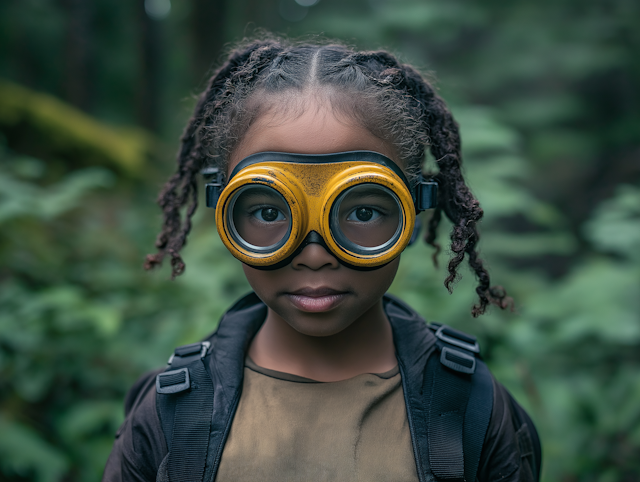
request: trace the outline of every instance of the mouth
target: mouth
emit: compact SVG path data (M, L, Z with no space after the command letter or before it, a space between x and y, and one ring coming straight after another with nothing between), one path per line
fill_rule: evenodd
M301 311L308 312L323 312L331 310L340 304L347 296L349 292L336 290L326 287L313 288L306 287L295 291L286 293L285 294L293 305Z

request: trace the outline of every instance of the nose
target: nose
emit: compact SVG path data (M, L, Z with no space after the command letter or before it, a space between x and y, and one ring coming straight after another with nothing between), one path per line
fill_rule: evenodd
M310 243L296 256L292 259L292 267L295 269L302 269L307 268L315 271L325 267L332 269L335 269L339 267L339 262L331 253L320 244L316 243Z

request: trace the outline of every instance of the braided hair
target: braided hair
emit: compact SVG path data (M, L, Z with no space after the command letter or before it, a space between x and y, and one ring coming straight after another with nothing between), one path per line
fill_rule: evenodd
M198 175L202 168L212 164L225 173L231 154L255 119L275 109L283 113L301 107L296 100L307 95L316 95L337 114L346 116L395 147L410 182L414 182L421 172L427 147L435 159L439 171L427 174L439 183L438 205L429 221L425 241L436 249L433 258L436 265L440 247L436 242L436 235L443 211L453 224L448 271L444 284L450 292L465 255L478 280L476 291L480 300L472 307L473 317L484 313L489 303L504 309L513 304L502 287L491 287L488 273L477 253L478 233L477 224L484 215L479 203L465 183L461 170L461 150L458 126L446 105L433 88L413 67L401 63L390 53L383 51L358 52L342 45L297 43L275 38L243 42L233 50L226 61L211 77L182 136L177 160L178 168L161 191L158 201L164 216L162 229L156 240L157 253L147 255L145 269L159 265L167 255L171 258L172 278L182 273L185 265L179 253L191 229L191 219L197 207ZM181 210L186 206L186 216L183 221Z

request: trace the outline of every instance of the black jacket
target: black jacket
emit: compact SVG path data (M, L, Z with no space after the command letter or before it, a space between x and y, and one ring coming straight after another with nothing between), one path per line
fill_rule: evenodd
M252 293L240 299L222 318L218 328L207 340L212 344L201 362L213 383L213 417L211 421L204 481L213 482L242 390L244 362L248 346L265 319L268 308ZM104 472L103 482L167 480L166 469L168 449L157 407L163 406L157 399L155 377L163 370L157 370L142 377L129 391L125 404L126 419L116 435L116 440ZM385 296L384 307L391 324L402 381L418 476L422 482L435 480L430 463L428 440L428 410L425 406L425 369L432 354L437 353L436 337L419 316L405 304L394 298ZM488 428L484 439L476 479L482 482L507 481L533 481L538 479L540 460L538 437L531 421L506 390L491 377L493 388L493 400Z

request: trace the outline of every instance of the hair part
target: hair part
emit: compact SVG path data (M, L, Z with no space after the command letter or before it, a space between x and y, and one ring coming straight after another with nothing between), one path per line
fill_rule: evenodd
M466 184L461 171L461 152L458 126L443 100L436 94L435 90L413 67L401 63L390 53L383 51L358 52L342 45L297 43L275 38L246 41L233 50L224 64L212 75L204 92L200 95L193 114L183 134L177 160L178 168L157 197L164 216L162 229L156 241L157 253L148 255L145 264L146 270L158 266L167 255L171 257L172 279L183 272L185 265L180 252L191 229L191 219L198 205L198 174L203 167L212 164L226 172L230 156L253 123L268 112L302 114L309 96L316 96L337 115L352 120L394 147L411 183L421 174L427 147L435 159L439 171L427 174L439 183L438 205L429 221L425 241L436 249L433 258L436 265L440 247L436 242L436 234L443 212L452 222L450 259L444 284L450 292L458 275L458 268L466 256L478 280L476 290L479 299L472 309L473 317L484 313L488 305L493 304L503 309L513 305L502 287L491 287L489 275L478 256L477 247L479 236L477 225L483 215L482 209ZM185 206L186 214L184 221L180 212Z

